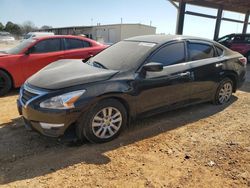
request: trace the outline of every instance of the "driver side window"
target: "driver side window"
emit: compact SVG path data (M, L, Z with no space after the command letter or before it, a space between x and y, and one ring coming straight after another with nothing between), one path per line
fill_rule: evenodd
M184 42L178 42L176 43L170 44L161 48L149 58L149 62L153 62L162 63L164 67L165 66L176 64L180 63L185 62L185 49Z
M45 39L47 40L43 40L37 43L34 47L34 48L31 53L45 53L59 51L61 50L61 39Z

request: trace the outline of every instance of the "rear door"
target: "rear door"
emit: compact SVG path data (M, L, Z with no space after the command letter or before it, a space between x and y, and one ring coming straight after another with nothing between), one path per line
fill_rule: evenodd
M86 59L92 55L95 55L92 49L91 45L92 44L87 41L73 38L66 38L64 39L65 53L65 59Z
M190 95L191 102L195 102L212 99L214 92L215 88L216 90L217 85L220 75L220 73L222 70L224 59L217 55L218 52L215 49L212 43L201 41L195 40L191 40L187 42L188 54L188 63L190 67L190 71L192 72L194 78L194 82L190 86Z
M156 62L161 63L165 66L161 72L147 72L145 76L138 79L138 100L137 98L138 113L144 112L172 105L182 105L188 102L189 98L189 86L192 82L192 75L189 70L189 68L185 62L186 58L185 42L174 42L163 47L156 51L146 62Z
M26 79L47 65L53 62L64 58L64 52L62 49L62 43L60 38L53 38L51 39L47 39L38 41L31 49L30 53L28 55L24 55L22 60L24 64L23 70L25 79Z

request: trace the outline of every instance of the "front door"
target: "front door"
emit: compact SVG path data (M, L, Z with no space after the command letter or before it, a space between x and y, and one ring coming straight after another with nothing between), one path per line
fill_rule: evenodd
M31 50L29 54L27 55L23 55L22 60L23 64L24 80L26 80L26 79L40 70L44 67L53 62L64 58L64 52L61 47L61 39L57 38L53 38L55 39L50 39L42 40L37 43L32 47L30 48Z
M156 51L146 62L155 62L162 63L164 66L163 70L159 72L146 72L146 75L138 77L136 80L138 86L137 91L138 91L137 98L137 109L138 113L140 113L162 108L169 106L187 103L189 99L189 86L192 82L192 73L189 71L190 67L185 63L186 59L185 52L185 42L176 42L165 46Z

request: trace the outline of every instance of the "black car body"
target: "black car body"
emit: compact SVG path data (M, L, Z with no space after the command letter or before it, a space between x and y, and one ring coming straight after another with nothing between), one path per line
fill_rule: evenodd
M19 111L28 126L45 135L53 137L62 136L69 127L74 126L79 139L84 137L93 142L99 142L108 141L116 137L120 132L120 128L129 122L129 120L139 116L147 116L156 113L192 104L208 101L213 101L218 104L222 104L230 99L232 92L236 91L244 82L246 71L246 59L239 53L232 51L217 43L209 40L199 38L171 35L151 35L130 38L115 44L84 63L80 60L61 60L46 67L28 79L20 91L20 96L17 102ZM116 114L122 122L117 123L118 119L112 119ZM116 131L116 135L108 136L108 131L110 134ZM104 129L96 128L94 126L100 126ZM75 101L73 103L67 102L71 100ZM109 123L113 127L108 127Z

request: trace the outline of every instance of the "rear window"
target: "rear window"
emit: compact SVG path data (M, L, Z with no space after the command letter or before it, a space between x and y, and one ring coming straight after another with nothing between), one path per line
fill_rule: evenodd
M90 47L90 43L89 42L78 39L70 39L66 38L65 41L66 44L65 45L67 50L76 49L81 48Z
M204 59L211 58L215 56L215 54L213 46L208 44L196 43L190 43L192 42L188 43L188 49L189 55L189 59L192 61Z

